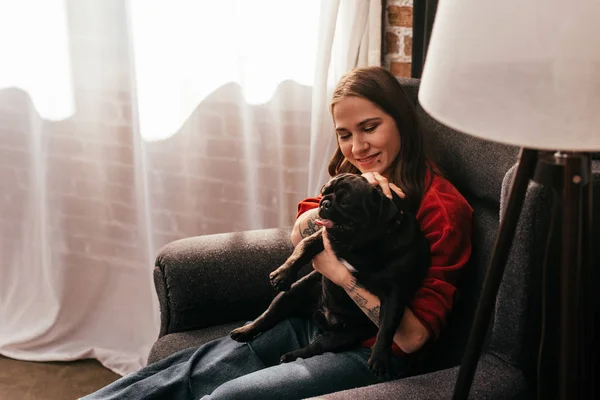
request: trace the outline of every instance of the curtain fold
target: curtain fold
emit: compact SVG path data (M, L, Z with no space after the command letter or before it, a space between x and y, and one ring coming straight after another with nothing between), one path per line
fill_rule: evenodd
M147 355L158 334L159 312L151 275L159 248L174 240L191 236L292 225L298 201L326 181L326 164L335 142L327 109L332 86L352 66L379 63L381 2L364 0L308 0L300 4L291 0L222 0L218 2L143 0L9 0L0 2L0 21L14 21L1 27L6 40L0 39L0 202L0 354L17 359L42 361L96 358L109 369L124 375L145 365Z
M315 196L329 177L327 170L329 159L335 149L336 139L329 110L329 103L335 86L342 75L355 67L381 65L382 0L336 1L322 1L319 23L319 42L317 46L317 57L318 63L315 74L312 96L312 114L310 136L310 151L307 196Z

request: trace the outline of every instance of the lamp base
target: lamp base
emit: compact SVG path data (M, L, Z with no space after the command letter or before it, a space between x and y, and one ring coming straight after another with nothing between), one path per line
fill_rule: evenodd
M519 157L518 165L485 280L468 343L455 387L453 399L467 399L487 330L512 243L529 182L532 179L555 190L559 207L555 207L560 224L560 264L556 283L543 286L542 304L549 298L557 299L558 318L546 314L547 307L542 306L542 330L556 332L551 341L545 334L540 341L540 359L537 394L539 399L559 398L564 399L594 399L594 364L592 348L594 336L594 312L591 249L592 227L592 208L591 157L589 153L554 153L522 148ZM553 326L547 326L549 321L557 321ZM544 269L546 274L549 265L545 262ZM546 362L553 358L559 362Z

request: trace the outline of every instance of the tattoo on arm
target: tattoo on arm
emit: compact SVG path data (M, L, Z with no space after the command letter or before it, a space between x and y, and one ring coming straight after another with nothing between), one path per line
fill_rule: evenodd
M379 326L380 304L370 308L367 305L368 301L359 293L357 289L362 287L353 278L350 283L345 286L346 291L356 304L365 311L366 314L372 322Z
M380 315L380 305L378 305L374 307L369 309L368 307L367 309L367 313L369 318L377 325L379 325Z
M305 223L298 224L298 228L300 236L303 239L313 234L322 228L314 222L318 216L318 211L316 208L308 217Z

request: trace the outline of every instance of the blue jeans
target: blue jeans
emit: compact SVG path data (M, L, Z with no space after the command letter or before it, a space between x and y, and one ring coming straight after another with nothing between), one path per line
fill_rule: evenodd
M300 399L377 383L383 381L369 371L367 363L371 349L359 347L340 353L327 353L306 359L299 359L290 363L280 364L279 359L282 354L304 347L320 335L320 331L309 319L291 318L281 322L273 328L247 343L240 343L226 337L215 340L196 348L183 350L116 381L104 388L83 398L83 400L102 400L165 399L173 400L186 399ZM399 378L408 371L409 363L403 358L393 355L391 379Z

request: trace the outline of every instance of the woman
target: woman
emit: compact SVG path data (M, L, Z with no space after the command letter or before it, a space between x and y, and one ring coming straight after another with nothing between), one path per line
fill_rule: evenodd
M403 376L411 365L409 354L417 352L426 343L438 337L453 303L457 274L470 257L472 209L454 187L441 176L427 155L412 103L393 75L382 67L354 69L341 79L334 93L331 108L338 145L329 165L329 175L345 172L361 174L374 185L379 185L390 198L392 190L411 201L417 211L417 219L431 246L432 264L423 285L406 311L394 339L391 379ZM227 337L210 342L197 349L184 350L117 381L84 399L284 399L303 398L381 382L369 369L367 363L374 338L346 352L324 354L279 365L279 355L305 346L320 333L312 321L292 317L247 343L238 343ZM356 284L347 267L335 257L324 234L325 250L313 259L313 267L333 282L341 286L374 323L378 324L379 299ZM291 238L294 245L319 228L314 222L319 198L311 198L300 202L298 215Z

